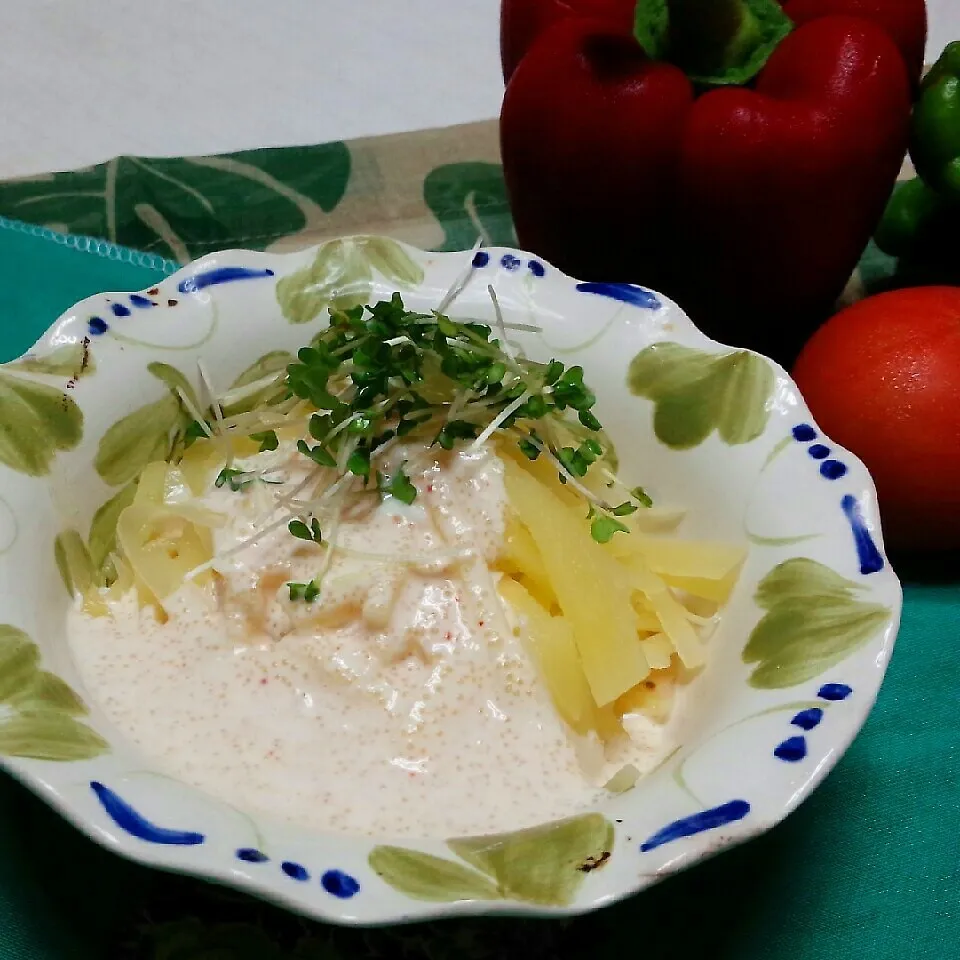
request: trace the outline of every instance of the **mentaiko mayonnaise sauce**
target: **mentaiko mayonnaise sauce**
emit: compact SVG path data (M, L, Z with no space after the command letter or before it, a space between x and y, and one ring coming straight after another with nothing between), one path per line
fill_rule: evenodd
M505 505L502 463L488 447L445 455L442 465L432 452L398 449L392 466L407 457L406 470L419 492L412 506L374 496L353 500L330 537L338 544L316 602L291 601L286 583L311 581L322 568L325 548L293 538L284 523L235 552L229 551L264 527L265 508L281 518L291 507L272 505L295 490L311 465L287 446L237 463L280 482L252 484L241 492L211 488L202 503L230 518L215 534L217 588L186 585L163 603L169 618L163 623L130 592L103 618L72 610L68 626L72 651L88 689L114 723L170 774L235 804L323 830L386 836L449 836L511 830L575 813L603 794L602 784L627 761L643 772L657 762L665 747L660 726L632 723L631 739L603 752L598 742L579 739L560 719L495 594L495 575L489 570L503 536Z

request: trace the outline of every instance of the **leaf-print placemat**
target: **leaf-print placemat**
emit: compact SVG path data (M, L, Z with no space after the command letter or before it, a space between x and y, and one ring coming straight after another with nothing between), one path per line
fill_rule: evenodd
M489 243L511 244L515 242L500 166L496 123L486 122L439 130L303 147L253 150L218 156L166 159L122 157L83 170L42 175L0 183L0 214L65 232L93 236L185 263L212 250L232 247L278 250L294 249L347 233L383 233L428 249L461 249L470 247L479 233Z
M906 604L897 652L875 712L837 770L800 810L768 834L620 905L573 921L468 920L371 931L326 928L228 890L138 867L94 845L12 780L0 776L0 960L81 960L87 958L174 960L334 960L409 958L481 960L597 957L602 960L642 954L645 960L812 960L953 957L960 938L960 830L960 723L956 687L960 669L960 589L907 570ZM0 183L0 214L141 248L142 252L0 221L0 360L16 357L72 302L101 290L145 288L180 262L222 246L287 249L348 232L385 233L431 249L463 249L480 234L491 244L515 242L498 161L495 122L352 143L176 160L119 159L87 170ZM870 250L850 293L862 293L864 283L888 282L895 265Z

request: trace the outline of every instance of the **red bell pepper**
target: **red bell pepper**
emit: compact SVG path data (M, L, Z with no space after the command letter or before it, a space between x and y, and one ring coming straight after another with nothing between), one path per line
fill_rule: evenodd
M583 280L629 281L656 287L685 306L700 326L717 338L789 360L809 333L828 314L879 221L907 148L912 85L926 32L923 0L794 0L783 5L796 21L788 22L759 51L725 33L712 48L710 31L741 23L744 6L781 15L773 0L639 0L638 21L665 26L657 11L669 9L669 33L661 31L660 48L687 70L665 59L651 57L625 25L621 0L503 0L504 71L510 74L501 114L502 161L520 244ZM656 31L642 34L647 47L658 47ZM579 14L601 7L599 19ZM695 39L683 47L684 26ZM511 74L507 55L520 61Z
M517 65L537 37L559 20L577 16L600 20L618 31L631 32L634 22L636 0L502 0L500 34L501 56L504 79L508 81ZM849 14L870 20L884 28L898 45L908 64L912 77L918 81L923 66L927 29L925 0L785 0L782 5L789 18L798 26L825 15Z

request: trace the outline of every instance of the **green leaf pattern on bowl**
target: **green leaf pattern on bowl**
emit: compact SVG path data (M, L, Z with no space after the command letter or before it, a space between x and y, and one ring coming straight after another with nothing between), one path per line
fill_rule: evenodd
M369 865L385 882L398 891L416 899L435 902L451 902L459 900L496 900L502 898L497 886L481 874L455 861L414 850L393 846L376 846L369 856Z
M165 363L153 362L147 366L148 371L168 388L169 394L154 402L139 408L112 425L101 438L94 461L95 470L108 485L117 486L136 479L148 463L167 456L171 448L175 431L191 421L194 417L185 411L178 390L183 392L196 409L200 409L196 394L188 379L177 369Z
M386 238L361 236L330 240L318 249L311 265L277 281L276 296L284 317L291 323L302 324L317 319L326 308L347 309L366 302L373 287L373 268L397 285L408 286L423 282L423 270L398 243Z
M138 484L134 481L129 483L116 494L99 507L92 518L88 541L89 554L95 571L99 571L107 561L111 553L116 550L116 531L120 513L133 502Z
M761 436L767 424L775 381L773 369L765 359L746 351L714 354L670 342L658 342L644 349L631 362L628 373L628 387L634 394L651 400L655 404L654 431L660 442L673 449L682 450L699 446L715 429L723 442L729 445L749 443Z
M466 868L458 862L401 847L377 846L370 854L369 865L390 886L415 899L442 902L470 899L508 899L549 906L565 906L572 903L586 874L607 861L613 851L614 831L612 823L599 813L590 813L569 819L507 834L451 839L446 843L452 852L476 869Z
M72 761L91 758L109 751L109 746L96 732L75 717L87 715L87 708L71 688L55 675L39 668L40 655L36 644L21 630L9 624L0 624L0 755L55 761Z
M61 377L75 380L94 374L96 367L92 352L86 344L81 342L63 345L42 356L28 356L5 365L8 370L18 370L29 373Z
M132 503L137 489L137 481L132 481L98 508L92 519L87 543L74 529L63 530L56 538L54 544L55 561L66 591L71 596L85 593L92 584L101 585L113 578L112 554L116 551L116 534L118 520L121 512Z
M763 689L776 689L795 686L819 675L854 652L886 625L890 617L890 610L882 605L864 602L855 596L863 587L840 576L828 567L811 559L796 556L779 564L759 583L754 600L766 613L752 632L742 654L744 663L756 665L748 679L751 686Z
M147 369L150 374L161 381L170 391L172 396L179 400L181 392L198 410L200 405L195 391L188 378L173 366L155 360L147 365Z
M73 450L79 443L83 432L83 414L77 403L62 390L0 371L0 409L3 413L0 423L0 462L21 473L36 477L48 475L57 452Z
M64 531L57 536L54 543L54 554L57 567L67 592L71 596L85 593L94 584L95 572L89 549L78 532L71 529Z
M118 486L136 478L146 465L152 461L164 457L169 450L171 433L181 421L181 405L175 397L168 395L161 399L140 408L113 424L101 438L93 465L103 481L112 486Z

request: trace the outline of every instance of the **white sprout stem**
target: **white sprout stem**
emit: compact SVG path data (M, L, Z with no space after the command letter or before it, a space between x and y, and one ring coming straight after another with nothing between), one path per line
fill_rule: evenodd
M446 419L449 422L456 418L465 408L474 397L474 391L467 387L449 406Z
M285 502L291 504L296 504L301 511L306 513L315 514L321 510L328 502L337 493L347 484L355 479L354 475L349 473L344 473L336 482L331 485L318 497L310 500L298 501L295 499L289 499Z
M225 417L224 424L228 431L241 431L249 425L258 425L271 415L279 419L286 420L286 416L284 411L269 408L265 409L257 409Z
M297 510L283 516L277 520L256 531L249 537L237 543L187 573L186 579L190 579L210 568L218 561L235 555L290 521L301 518L302 510ZM317 503L321 503L339 490L347 482L354 478L350 474L346 474L329 488ZM292 494L286 498L275 503L274 510L293 503ZM311 479L315 471L302 482L304 486Z
M623 491L627 493L631 499L636 499L635 495L632 489L626 486L615 473L599 462L596 465L604 476Z
M261 424L270 415L280 419L280 423L293 413L299 402L295 398L291 398L287 401L264 409L256 409L237 414L224 418L224 424L228 430L233 430L249 424Z
M253 482L252 495L257 508L261 514L269 516L272 511L276 509L274 500L263 484L258 482ZM255 479L262 479L262 474Z
M504 401L501 395L495 395L495 396L473 401L467 404L463 412L468 413L475 410L483 410L489 407L498 405ZM516 386L517 380L509 384L503 384L508 388ZM532 395L537 391L529 391Z
M351 340L336 350L332 352L331 356L338 357L355 350L359 346L371 338L369 334L365 334Z
M202 360L198 358L196 362L198 371L208 402L208 407L212 409L214 414L216 431L221 440L226 466L230 468L234 459L233 447L224 428L224 417L222 408L217 398L212 379Z
M210 406L213 410L215 418L218 428L218 432L223 433L223 423L224 417L222 408L218 400L213 384L212 379L202 360L198 358L196 362L201 381L203 385Z
M194 419L200 424L201 428L208 438L213 439L215 435L210 429L205 419L181 387L177 386L176 391L185 407Z
M339 479L329 486L319 497L305 501L296 501L296 495L304 489L307 484L302 482L291 495L278 502L278 506L282 505L295 504L304 511L314 513L320 509L347 484L356 478L352 473L344 473ZM380 459L393 446L399 442L399 438L394 437L377 448L371 455L371 463Z
M364 416L368 411L359 411L352 414L341 422L329 432L322 443L328 443L346 429L354 422ZM369 412L380 413L387 409L393 401L389 396L372 408Z
M339 449L337 457L337 469L338 473L347 475L347 464L350 458L359 445L359 440L354 440L342 444Z
M318 466L311 470L303 480L299 482L292 492L276 499L276 509L291 505L296 502L296 498L313 482L319 479L326 468Z
M371 461L378 460L376 461L382 460L385 453L386 453L400 442L400 438L395 436L394 436L376 448L371 455Z
M282 417L271 420L266 419L241 425L233 425L226 427L229 435L239 437L246 437L282 428L306 427L309 422L310 416L296 418Z
M325 539L328 548L326 551L320 571L315 579L318 587L320 588L331 566L341 523L344 497L347 491L345 489L337 498L336 505L336 512L330 525L330 530Z
M364 414L358 411L346 418L330 431L324 439L324 443L329 442L342 432L349 427L349 425L359 419Z
M473 442L469 449L474 452L477 449L518 409L529 400L532 393L528 390L502 410L498 415L481 433Z
M188 571L185 575L184 580L192 580L198 575L214 567L217 562L227 559L241 552L275 530L287 524L291 521L299 518L299 513L291 513L257 531L250 537L240 541L229 548L217 554L209 560Z
M503 315L495 289L492 285L487 285L487 291L493 304L495 313L496 324L501 334L501 348L510 358L515 364L517 359L509 342Z
M543 333L543 328L537 325L508 322L504 322L502 326L506 329L526 332L539 333ZM437 322L435 317L425 317L412 321L412 325L436 325ZM393 345L409 338L404 336L398 337L385 341L386 344ZM467 320L461 322L480 322ZM484 343L481 339L480 343Z
M258 379L242 386L233 388L220 395L219 400L223 407L228 407L255 394L279 381L286 376L286 371L282 370Z
M476 253L481 247L483 240L479 235L469 253L469 260L467 265L455 279L452 285L441 299L436 309L437 313L444 313L466 286L475 271L473 261Z

